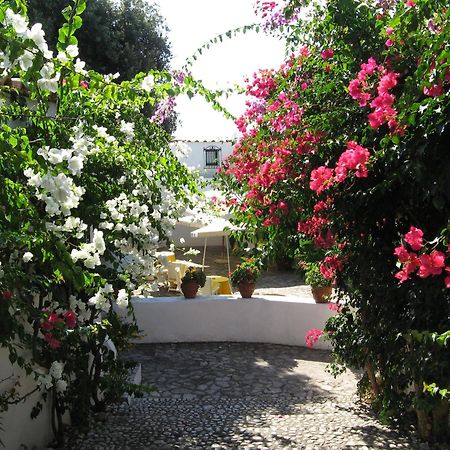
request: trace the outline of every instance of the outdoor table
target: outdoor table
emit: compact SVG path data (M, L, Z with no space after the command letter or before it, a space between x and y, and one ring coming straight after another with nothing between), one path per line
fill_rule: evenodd
M174 261L170 261L168 265L168 273L169 281L177 285L179 289L181 284L181 279L184 275L188 268L188 267L192 267L199 268L207 267L200 264L195 263L191 261L181 260L175 259Z

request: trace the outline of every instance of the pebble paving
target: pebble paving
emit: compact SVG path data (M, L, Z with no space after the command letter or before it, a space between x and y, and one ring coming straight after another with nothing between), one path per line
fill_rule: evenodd
M381 424L358 400L355 393L358 374L349 371L336 379L325 371L329 356L328 352L303 348L268 344L230 343L186 343L182 344L140 344L126 356L142 363L142 383L156 387L157 391L144 397L113 406L105 413L96 414L89 431L72 437L70 449L86 450L191 449L305 449L429 449L428 444L420 443L413 430L402 434Z

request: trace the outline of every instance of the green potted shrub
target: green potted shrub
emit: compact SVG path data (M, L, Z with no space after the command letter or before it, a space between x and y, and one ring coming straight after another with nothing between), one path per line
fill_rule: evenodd
M255 289L256 282L260 275L261 270L258 264L252 258L248 258L238 265L232 273L230 278L233 286L237 287L243 299L244 298L251 298Z
M307 284L311 286L311 291L314 299L316 303L327 303L332 293L331 281L325 278L320 271L319 263L308 263L306 266L305 276L305 280Z
M181 280L181 289L184 295L187 299L196 297L199 287L203 287L206 282L206 276L203 270L193 267L189 267L186 271L184 275Z

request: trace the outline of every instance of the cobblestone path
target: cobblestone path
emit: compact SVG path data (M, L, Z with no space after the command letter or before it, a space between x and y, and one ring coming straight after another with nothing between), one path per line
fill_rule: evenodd
M413 432L406 437L380 424L363 406L358 404L355 394L357 377L351 371L336 379L324 370L328 359L328 352L280 345L233 343L200 343L196 344L139 344L129 356L142 363L142 382L159 388L157 392L111 408L108 412L96 415L90 431L71 439L71 449L83 450L198 449L386 449L392 448L427 449L428 445L419 443Z

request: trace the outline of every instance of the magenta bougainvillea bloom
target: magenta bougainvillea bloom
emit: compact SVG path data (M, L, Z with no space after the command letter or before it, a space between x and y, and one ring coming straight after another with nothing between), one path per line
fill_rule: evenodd
M422 230L413 226L411 226L409 231L405 236L405 242L407 242L413 250L417 251L421 249L423 246L423 236L424 234Z
M316 329L311 329L307 334L304 340L308 347L313 347L315 343L319 340L322 335L324 334L322 330Z
M324 59L331 59L334 55L334 51L330 48L328 48L323 51L322 50L321 57Z

